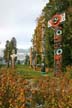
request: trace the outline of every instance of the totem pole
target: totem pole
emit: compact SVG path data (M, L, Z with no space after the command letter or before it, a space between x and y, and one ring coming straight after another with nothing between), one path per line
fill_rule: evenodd
M12 52L11 59L12 65L11 63L13 70L15 67L15 59L17 56L15 53L14 49Z
M63 34L62 29L63 29L60 24L64 22L62 21L65 21L65 13L59 14L58 13L54 15L51 20L48 21L48 27L51 27L54 31L54 72L57 73L59 72L59 74L62 70L62 52L63 54L62 45L62 32Z
M30 65L32 68L32 46L30 49Z
M45 24L44 23L45 19L44 18L42 25L42 59L41 68L41 72L44 73L45 73L45 35L44 37L45 31Z

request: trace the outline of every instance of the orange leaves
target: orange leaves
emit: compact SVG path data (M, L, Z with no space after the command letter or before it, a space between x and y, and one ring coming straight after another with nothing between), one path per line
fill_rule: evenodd
M9 71L8 72L6 71L2 71L1 73L0 71L1 76L0 74L0 108L7 106L9 106L9 108L21 108L19 107L24 105L21 105L25 102L24 89L22 86L24 86L22 82L20 81L24 81L24 79L22 80L21 78L19 79L18 80L16 74ZM23 108L25 107L20 107Z
M42 77L39 79L24 79L24 78L20 76L15 73L13 73L9 71L7 75L7 71L3 71L1 72L0 73L0 108L2 108L8 106L8 108L35 108L37 106L44 106L44 108L63 108L70 107L68 108L72 107L72 79L68 79L71 78L66 76L69 76L69 72L67 73L63 76L63 75L59 77Z

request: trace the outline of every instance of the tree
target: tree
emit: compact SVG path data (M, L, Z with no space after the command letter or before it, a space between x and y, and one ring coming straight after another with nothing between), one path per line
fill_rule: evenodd
M44 17L42 15L38 18L37 19L37 25L35 31L34 29L33 42L33 48L36 52L37 56L37 63L40 63L41 62L42 54L42 26L44 22L43 23Z
M8 68L9 67L10 57L10 43L8 39L6 42L6 43L4 51L4 58L7 63Z
M68 65L72 65L72 26L71 28L72 24L72 0L50 0L50 2L46 4L47 5L43 8L41 16L38 18L37 22L37 26L34 32L34 37L36 36L37 41L36 39L37 46L36 46L39 50L41 43L39 40L42 38L40 38L42 34L41 30L40 26L41 28L40 24L41 18L44 18L45 20L45 35L44 33L45 39L45 55L46 65L47 63L49 67L53 67L54 61L53 57L54 55L54 32L53 30L48 28L48 22L56 13L60 13L58 14L65 12L66 16L66 22L65 20L64 24L59 25L63 27L63 37L62 35L63 40L62 45L63 43L63 67L66 67Z
M71 63L72 59L72 32L71 27L72 29L71 24L72 26L72 19L71 21L72 17L72 1L70 0L50 0L50 3L46 4L46 5L42 11L43 11L45 19L47 26L46 24L46 30L45 34L46 40L46 49L47 59L48 65L53 67L53 61L54 63L53 58L53 49L54 51L53 44L54 44L53 39L54 33L52 32L55 32L51 29L48 29L47 25L48 26L48 22L52 17L54 15L57 13L61 13L65 12L66 14L66 22L65 20L64 24L59 25L63 27L63 66L66 67L68 65L72 65L72 61Z
M4 58L8 65L7 65L9 68L9 64L11 61L11 54L14 53L16 54L17 52L17 48L16 44L17 44L15 37L13 37L10 42L8 39L6 42L4 53ZM16 57L15 60L16 62Z
M25 64L28 65L29 65L29 55L26 54L25 59Z
M10 43L11 53L13 49L14 50L16 55L17 52L17 45L15 44L17 44L15 36L14 38L13 36Z

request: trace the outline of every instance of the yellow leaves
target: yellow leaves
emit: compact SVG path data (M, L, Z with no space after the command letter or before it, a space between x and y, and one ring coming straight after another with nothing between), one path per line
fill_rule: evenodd
M19 108L26 108L24 104Z
M17 104L15 107L15 108L19 108Z
M1 107L2 103L0 100L0 105Z
M22 102L25 102L25 97L22 95L21 95L16 99Z
M8 73L8 80L7 77L7 73L6 75L3 71L3 73L1 73L5 75L0 76L0 106L5 107L9 102L9 108L26 108L25 104L27 101L28 105L34 104L32 105L36 105L38 101L39 102L42 104L45 104L45 101L48 105L44 107L47 108L66 108L66 104L68 108L69 107L72 107L72 79L68 79L67 81L67 78L62 76L61 78L57 77L59 78L54 77L50 78L52 77L44 77L46 78L41 77L41 79L37 79L31 80L30 78L31 83L27 82L30 80L27 80L21 77L16 75L13 73ZM5 105L3 104L5 101ZM7 102L6 100L7 98ZM35 106L33 107L35 108ZM9 82L6 82L7 81Z

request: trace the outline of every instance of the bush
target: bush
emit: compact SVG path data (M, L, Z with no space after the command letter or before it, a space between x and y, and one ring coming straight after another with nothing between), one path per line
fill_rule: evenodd
M0 108L39 108L37 107L42 108L72 108L72 80L70 76L69 77L70 73L68 72L64 75L62 75L58 77L51 77L45 76L40 78L42 79L26 79L18 74L16 71L12 70L10 70L2 69L0 73Z

